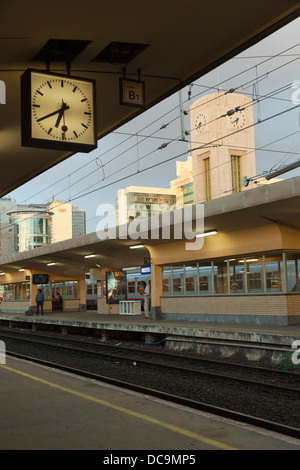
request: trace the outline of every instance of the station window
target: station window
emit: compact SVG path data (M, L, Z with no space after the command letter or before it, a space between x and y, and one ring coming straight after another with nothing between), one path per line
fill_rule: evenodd
M241 156L231 155L231 160L232 180L232 187L233 193L236 193L241 192L242 188L241 183Z
M300 293L300 253L276 253L265 255L260 254L258 255L238 256L234 258L218 259L211 261L203 261L189 265L169 266L163 267L163 283L162 287L163 295L183 295L187 296L198 295L221 295L278 293L289 292Z
M51 284L40 284L38 285L37 286L37 290L41 289L44 295L45 300L50 300L51 298Z
M218 261L214 261L213 270L214 268L214 293L217 294L228 294L228 287L227 266L227 261L223 260L216 260Z
M186 277L186 293L195 293L195 281L194 277Z
M4 301L25 301L30 299L30 283L24 282L23 283L7 284L2 286L3 297Z
M299 292L300 290L300 254L287 254L287 280L288 286L287 288L288 292Z
M77 299L78 297L78 281L67 281L63 284L65 284L65 298L68 299ZM91 293L90 295L96 294L95 293L95 288L96 284L94 283L88 284L88 286L91 286L91 290L90 288Z
M185 267L185 289L186 295L190 295L197 294L197 264L194 265L186 266Z
M229 259L229 263L230 285L230 293L244 293L245 291L245 276L246 272L245 270L244 259Z
M283 287L283 271L284 273L283 266L282 255L275 255L266 257L265 263L266 269L266 292L281 292Z
M263 264L262 257L257 257L246 259L247 267L248 288L248 292L251 293L261 293L264 291L263 272Z
M203 263L199 264L199 293L202 294L212 294L213 292L213 288L212 284L213 282L212 271L212 267L210 262L208 263Z
M163 294L170 294L171 280L171 268L169 267L163 267L163 274L162 272L163 281L162 279L163 285Z
M176 295L183 295L184 293L184 267L182 266L174 266L173 269L173 294Z

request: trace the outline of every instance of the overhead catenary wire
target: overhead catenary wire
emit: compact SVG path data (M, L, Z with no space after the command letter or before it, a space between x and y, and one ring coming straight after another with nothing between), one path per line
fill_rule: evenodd
M84 179L94 172L94 171L86 175L71 185L69 184L69 189L70 191L70 187L76 184ZM269 94L264 96L264 98L265 98L276 92L277 93L283 90L287 86L279 88L279 89L269 93ZM141 158L140 160L145 158L155 152L155 150L152 151L142 157ZM104 166L102 163L101 167L104 173ZM61 181L69 177L67 176L59 180ZM76 169L72 174L77 172L80 169ZM86 166L88 165L92 162L88 162L88 163L83 166ZM223 136L223 138L229 137L227 136ZM128 166L128 164L127 166L122 169L129 167ZM286 111L284 111L279 114L281 114ZM173 141L177 140L175 139L171 140ZM98 158L100 157L96 157L96 161ZM114 175L109 175L109 177L110 177ZM133 164L132 162L129 166L132 164ZM52 185L48 186L51 187ZM60 191L63 192L64 190ZM149 138L149 136L146 137ZM70 196L69 199L70 201Z
M286 52L298 46L300 43L297 44L292 46L270 57L269 57L258 64L255 65L227 79L220 83L221 84L222 84L233 78L235 78L240 75L262 64L267 62L272 59L273 59L282 55ZM119 158L119 156L115 157L110 161L114 161L117 158ZM145 126L142 130L150 126L152 124L148 124L150 125ZM104 167L104 165L111 163L109 162L105 163L107 164L102 165L102 170ZM134 144L130 149L126 150L128 151L132 148L136 147L135 146ZM86 166L93 162L94 160L85 165L83 166ZM156 122L162 117L158 118L153 122ZM117 146L123 144L121 143L122 144L117 144L114 148L118 147ZM175 109L177 109L177 105L176 108L172 108L171 112ZM125 153L127 151L123 151L121 155ZM283 65L279 67L282 67L287 64L283 64ZM169 112L164 114L164 116L168 114ZM83 177L78 182L82 181ZM273 70L273 71L277 69L278 67ZM110 149L109 151L110 151L114 149ZM107 151L104 155L108 153ZM90 174L86 176L88 176L92 173L88 173ZM245 83L249 83L249 81ZM125 140L129 140L129 137L128 139ZM79 171L79 168L78 170L75 171ZM211 88L213 87L208 87Z
M136 175L138 173L134 172L132 174L124 176L114 181L103 186L89 191L83 194L81 194L82 191L71 198L71 200L75 200L81 197L91 194L99 190L99 189L103 189L107 187L117 183L123 180ZM170 161L183 156L186 155L186 151L182 153L171 157L167 159L162 162L159 162L148 167L140 170L140 172L144 172L157 167ZM246 127L252 127L256 125L267 121L271 119L293 110L299 108L300 104L276 114L268 117L264 119L259 123L254 123ZM234 134L238 132L242 132L245 128L244 129L238 130L226 136L227 138ZM211 144L225 138L223 136L210 142ZM135 162L133 162L121 169L124 170L130 166ZM197 150L203 148L202 146L192 149L192 151Z
M254 68L255 67L259 66L277 57L281 56L285 53L291 50L300 45L300 43L298 43L278 53L271 56L269 56L258 64L256 64L232 76L225 80L218 84L220 85L241 75ZM103 155L103 156L108 154L107 153L123 143L119 144L118 144L104 154ZM273 69L273 71L286 65L288 65L284 64L279 67ZM150 124L146 126L140 131L150 126L152 124ZM157 121L162 118L160 117L154 121L152 122L157 122ZM173 108L170 112L171 112L178 108L177 107ZM164 116L165 116L170 113L168 112L163 115ZM112 160L112 161L119 157L117 156ZM128 151L132 148L134 148L134 146L132 146ZM250 83L251 81L249 83L249 80L246 84ZM212 87L208 87L208 89L210 88L214 88ZM123 155L126 152L122 152ZM82 180L80 178L79 182ZM244 86L245 84L244 85L240 85L240 86ZM129 137L128 139L125 140L129 140ZM79 168L78 170L75 171L79 171ZM291 61L288 64L290 63Z
M115 184L128 178L137 175L137 171L133 173L122 177L116 180L105 185L90 191L82 196L80 193L76 195L67 201L63 202L58 205L63 205L77 199L78 197L82 197ZM186 155L186 151L184 153L174 156L162 162L160 162L149 167L142 169L141 172L147 171L152 168L159 166L177 158L179 158L184 155ZM276 114L265 119L268 120L284 113L292 110L299 107L300 105L294 107ZM205 147L206 144L202 145L202 146L191 149L194 151ZM238 133L243 131L243 129L232 132L230 135ZM224 162L211 169L224 165L229 163L228 162ZM247 127L251 127L261 123L255 123ZM270 143L269 145L283 139L282 138ZM225 137L223 136L215 140L217 141ZM27 220L36 216L31 216L24 220ZM130 163L132 164L126 166L125 168L127 168L135 162ZM232 191L229 191L224 191L222 194ZM215 141L213 141L209 144L211 144ZM294 135L294 133L290 135ZM145 156L141 158L145 158ZM229 136L224 136L227 137ZM286 136L289 137L291 136ZM114 175L109 175L112 176Z
M255 66L260 65L283 54L283 52L285 52L292 49L292 48L297 47L300 43L289 48L284 51L272 56L268 57L268 58ZM251 67L227 79L220 83L223 83L244 73L254 68L254 66ZM100 157L96 157L96 159L89 162L83 166L81 168L85 167L94 162ZM71 185L69 183L69 188L74 185L78 183L84 179L84 177L82 177L76 182ZM107 165L112 161L113 161L120 156L116 156L118 157L115 157L110 161L105 164L106 165ZM141 157L141 158L145 158L154 152L149 152L145 157ZM58 181L63 181L64 179L69 178L69 174L67 176ZM80 169L80 168L71 173L72 174L73 174L81 170ZM58 183L59 182L56 182L52 185L48 186L48 188ZM280 67L287 65L292 62L291 60L288 64L284 64ZM145 125L144 129L150 126L152 124L150 124L146 126ZM162 118L160 117L153 122L157 122L157 121ZM114 147L115 148L125 142L123 142ZM100 168L104 169L104 165L103 164ZM106 154L113 149L109 149L110 150L105 153ZM177 105L176 108L173 108L170 112L177 108ZM133 134L137 136L138 133ZM145 139L150 137L148 135ZM175 142L176 139L171 140ZM135 145L131 147L131 148L135 147ZM122 152L123 155L126 152ZM168 114L169 112L164 115L164 116ZM35 194L38 194L42 191L39 192ZM249 83L249 81L245 83ZM88 176L91 174L90 172ZM129 140L129 137L128 139L125 140ZM213 87L208 87L211 88ZM153 132L152 135L154 134ZM110 177L112 176L111 174ZM61 192L64 190L60 191Z
M269 95L273 95L289 88L290 88L291 84L278 88L280 89L274 90L267 95L263 96L265 100ZM178 138L173 138L175 139L170 139L168 143L164 143L160 146L156 150L160 149L160 150L164 148L172 142L178 141ZM237 107L236 109L245 109L250 106L252 105L252 99L248 104L244 105L244 108L241 108L242 105ZM139 162L143 159L147 157L155 152L155 150L152 150L153 151L147 153L147 154L140 158L139 157ZM208 124L214 122L219 119L226 116L227 115L221 115L209 122ZM120 169L118 169L118 172L122 170L128 166L127 164L126 167L124 167ZM133 162L129 164L129 166L130 166L135 163ZM118 156L113 159L117 159L120 155L118 155ZM86 175L83 179L87 177L90 175ZM224 139L228 136L223 136ZM98 182L94 183L97 184L97 183Z

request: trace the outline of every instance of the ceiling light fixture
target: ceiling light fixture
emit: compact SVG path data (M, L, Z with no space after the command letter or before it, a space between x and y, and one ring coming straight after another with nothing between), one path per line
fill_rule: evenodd
M140 266L134 266L136 267L132 267L122 268L123 272L124 271L139 270L140 268Z
M51 266L57 264L54 262L50 263L47 263L47 266Z
M246 259L246 262L254 262L258 261L257 257L256 259ZM239 260L239 263L244 263L244 260Z
M133 249L144 248L144 245L134 245L129 247L131 248L129 249Z
M91 255L86 255L85 258L91 258L97 256L94 254L89 254Z
M25 269L23 268L18 270L20 271L18 272L25 271Z
M209 231L211 232L201 233L196 235L196 237L200 238L201 237L209 236L214 235L218 233L217 231Z

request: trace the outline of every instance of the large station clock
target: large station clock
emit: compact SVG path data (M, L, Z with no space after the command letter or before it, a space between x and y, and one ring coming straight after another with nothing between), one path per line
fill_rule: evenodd
M96 93L95 81L76 77L28 69L21 77L22 146L71 151L77 152L89 152L97 147L96 126Z

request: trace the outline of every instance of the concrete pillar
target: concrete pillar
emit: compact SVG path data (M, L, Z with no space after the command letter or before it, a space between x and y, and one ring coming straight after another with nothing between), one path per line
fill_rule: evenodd
M31 307L36 308L36 300L35 300L37 292L37 285L33 284L32 281L32 274L31 274L30 291L30 305Z
M154 264L152 264L151 267L151 319L154 320L161 318L161 307L162 285L162 267Z
M85 277L83 277L83 278L79 280L78 287L79 292L78 293L80 301L79 308L80 311L85 311L87 310L86 303L86 288Z

